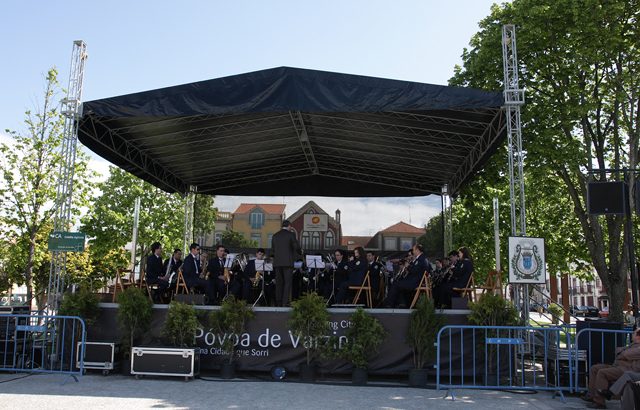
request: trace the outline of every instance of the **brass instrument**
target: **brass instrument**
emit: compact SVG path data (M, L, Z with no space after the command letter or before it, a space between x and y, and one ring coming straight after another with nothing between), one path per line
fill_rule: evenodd
M252 283L253 288L257 288L259 283L260 283L260 280L262 280L262 271L256 271L254 279Z
M208 263L208 256L206 253L202 253L200 257L201 261L201 272L200 277L205 279L208 280L209 278L209 272L207 271Z

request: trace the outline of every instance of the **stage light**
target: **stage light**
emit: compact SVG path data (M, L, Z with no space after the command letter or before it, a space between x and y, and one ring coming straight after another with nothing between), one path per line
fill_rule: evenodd
M276 366L271 369L271 376L274 380L278 380L278 381L282 380L286 377L286 373L287 373L285 368L281 366Z

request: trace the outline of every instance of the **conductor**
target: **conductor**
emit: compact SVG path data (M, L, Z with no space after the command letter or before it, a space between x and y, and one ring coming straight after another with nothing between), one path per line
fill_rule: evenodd
M301 249L295 234L290 229L290 221L284 220L282 223L282 229L273 235L271 247L272 253L274 254L273 265L276 276L276 293L275 297L277 306L288 306L290 302L292 285L294 261L298 255L301 255Z

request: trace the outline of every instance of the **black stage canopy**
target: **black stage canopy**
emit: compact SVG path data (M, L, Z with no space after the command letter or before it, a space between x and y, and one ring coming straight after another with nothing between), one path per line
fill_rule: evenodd
M196 186L199 193L218 195L259 195L368 197L440 194L443 185L448 184L453 195L480 168L506 136L502 94L494 92L286 67L276 68L87 102L83 104L83 114L79 127L79 139L85 146L117 166L169 192L189 192L189 186Z

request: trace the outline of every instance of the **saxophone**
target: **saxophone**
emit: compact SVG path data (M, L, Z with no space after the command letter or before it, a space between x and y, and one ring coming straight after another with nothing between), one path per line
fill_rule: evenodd
M256 271L253 283L252 282L253 288L257 288L259 283L262 278L262 272L260 271Z

